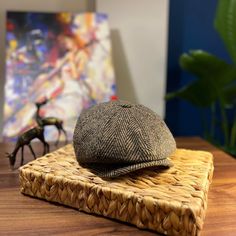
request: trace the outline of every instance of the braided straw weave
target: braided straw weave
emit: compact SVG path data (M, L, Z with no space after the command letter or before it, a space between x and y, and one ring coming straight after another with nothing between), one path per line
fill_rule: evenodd
M145 228L169 235L199 235L202 228L207 206L207 192L212 178L213 170L213 158L211 154L207 152L178 149L171 157L174 166L169 169L151 168L140 170L137 172L113 179L103 179L95 175L88 170L79 166L75 158L73 147L70 144L29 163L20 168L20 176L21 192L25 194L70 206L89 213L94 213L133 224L140 228Z

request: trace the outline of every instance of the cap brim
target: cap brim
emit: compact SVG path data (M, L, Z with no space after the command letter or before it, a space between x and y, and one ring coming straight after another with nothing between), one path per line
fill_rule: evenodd
M102 177L109 177L111 178L120 176L131 172L145 168L157 166L170 167L174 165L167 159L163 159L161 160L157 160L148 162L144 162L135 164L130 164L122 165L118 164L108 165L102 164L104 165L99 165L98 163L94 163L89 165L82 165L87 168L88 168L93 172L99 176Z

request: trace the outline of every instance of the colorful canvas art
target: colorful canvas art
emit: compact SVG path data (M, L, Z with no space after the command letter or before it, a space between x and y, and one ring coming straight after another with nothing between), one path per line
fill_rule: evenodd
M18 135L31 127L36 125L35 117L36 113L36 108L35 103L48 99L48 103L41 108L40 115L44 117L54 116L62 119L69 138L72 138L74 128L76 120L81 111L97 103L115 99L116 91L115 81L111 55L111 46L107 15L98 13L85 13L81 14L63 13L51 13L7 12L6 49L6 72L5 95L3 136L5 140L13 139ZM50 126L45 130L46 140L56 140L58 133L54 126Z

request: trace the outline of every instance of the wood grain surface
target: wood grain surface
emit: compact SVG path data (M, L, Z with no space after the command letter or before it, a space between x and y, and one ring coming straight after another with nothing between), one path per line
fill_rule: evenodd
M141 230L133 226L99 216L91 215L70 208L22 195L19 191L18 169L11 171L9 167L8 159L5 158L5 152L9 152L15 147L11 144L0 144L0 235L87 235L85 236L95 235L158 235L150 231ZM176 138L177 144L179 148L183 148L199 150L206 150L212 152L214 156L214 164L215 168L213 182L210 188L208 202L208 208L203 230L201 235L227 236L236 235L236 159L230 156L199 138L196 137L192 138ZM42 152L42 145L39 143L33 143L34 148L37 152L39 157ZM25 162L33 159L26 147L25 150ZM20 159L18 156L16 166L19 165ZM51 144L51 150L56 149Z

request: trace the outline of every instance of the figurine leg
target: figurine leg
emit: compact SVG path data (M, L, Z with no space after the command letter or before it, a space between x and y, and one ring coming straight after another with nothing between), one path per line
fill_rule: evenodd
M44 155L49 152L49 146L48 148L49 145L45 142L43 142L44 148L43 155Z
M47 152L45 153L49 153L50 152L50 148L48 143L46 141L45 144L47 148Z
M55 146L59 146L58 145L60 138L61 134L61 130L62 129L58 128L58 138L55 144Z
M63 134L64 132L65 140L65 144L69 143L68 142L67 136L67 132L62 128Z
M34 152L32 147L30 143L29 144L28 146L34 158L35 160L36 158L35 152Z
M43 143L44 147L44 150L43 155L44 155L49 152L49 145L45 140L44 136L42 135L43 136L39 137L39 140Z
M23 165L24 161L24 146L22 146L21 149L21 167Z

